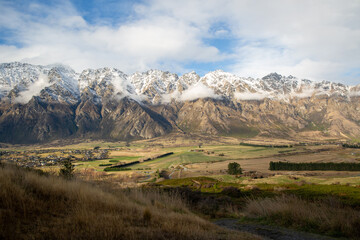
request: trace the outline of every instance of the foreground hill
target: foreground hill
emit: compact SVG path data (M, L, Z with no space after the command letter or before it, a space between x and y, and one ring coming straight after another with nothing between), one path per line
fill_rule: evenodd
M201 77L194 72L180 76L167 72L152 70L142 73L135 73L129 76L114 68L88 69L79 74L68 67L59 65L53 66L38 66L14 62L0 65L0 141L14 143L33 143L65 138L90 138L120 140L158 137L173 132L184 134L192 133L246 137L261 136L275 136L286 138L306 136L334 138L360 138L360 85L351 86L324 81L316 82L291 76L286 77L275 73L270 74L260 79L244 78L218 70Z
M190 213L178 197L165 195L159 192L144 192L140 190L126 191L105 191L91 185L77 181L69 181L53 176L42 176L37 173L22 169L9 166L0 167L0 239L7 239L254 239L252 235L224 230Z

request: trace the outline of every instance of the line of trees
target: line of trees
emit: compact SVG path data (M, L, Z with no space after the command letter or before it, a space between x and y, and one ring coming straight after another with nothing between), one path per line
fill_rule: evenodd
M270 145L258 144L244 143L240 143L241 146L245 146L260 147L276 148L291 148L294 146L292 145Z
M360 171L360 163L352 163L340 162L341 163L328 162L321 163L315 162L301 163L281 162L274 162L270 162L269 170L281 170L302 171L314 171L318 170L327 171Z
M360 144L354 144L344 143L341 145L345 148L360 148Z
M161 158L174 154L173 152L170 152L160 155L150 158L144 159L143 161L145 162Z
M113 166L109 167L107 167L103 170L106 171L123 171L125 168L126 167L134 165L140 163L140 161L134 161L132 162L126 163ZM130 169L125 169L128 170Z
M140 163L140 161L134 161L132 162L115 165L110 167L107 167L103 170L106 171L121 171L130 170L132 169L127 167ZM162 154L152 158L148 158L143 160L143 162L144 162L148 161L153 160L164 157L174 154L173 152L167 152L169 153ZM103 165L101 166L106 166L106 164L101 164L98 166Z
M123 167L119 168L112 168L108 167L103 170L107 172L110 171L124 171L133 170L130 168Z

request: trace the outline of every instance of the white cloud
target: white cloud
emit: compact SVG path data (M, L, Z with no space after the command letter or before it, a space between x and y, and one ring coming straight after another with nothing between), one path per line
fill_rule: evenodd
M114 94L129 95L130 93L129 88L132 86L128 86L131 84L129 84L127 79L117 75L112 79L112 83L114 87Z
M312 97L315 93L315 89L310 87L308 88L301 89L301 91L297 92L295 92L291 93L291 96L299 98L305 98Z
M265 98L269 98L270 96L269 94L265 93L258 92L254 93L248 92L234 92L234 97L239 100L261 100Z
M18 12L9 5L2 6L4 14L0 19L5 21L0 23L0 27L9 28L14 31L11 42L20 42L21 48L13 45L1 45L0 59L7 61L24 61L35 64L48 64L59 62L72 66L75 70L80 71L86 68L96 68L105 66L116 67L126 72L144 71L150 68L160 68L164 66L174 66L179 69L183 62L192 61L210 62L223 59L227 56L221 54L217 48L204 44L201 39L201 31L197 28L184 23L180 19L158 15L148 18L143 18L121 24L117 26L93 25L88 24L76 11L68 1L65 8L59 5L52 8L46 7L46 17L33 17L29 14ZM15 19L15 24L10 20Z
M59 62L69 65L79 71L85 68L94 68L106 66L118 68L128 73L156 68L177 72L192 70L189 66L190 62L211 63L227 60L225 70L244 76L260 77L275 71L283 74L318 80L324 79L355 84L359 82L360 48L360 1L326 0L311 1L263 0L186 0L180 1L152 0L142 4L135 5L133 13L127 20L113 25L106 25L102 22L89 24L69 1L61 1L58 5L46 6L38 4L30 4L28 11L19 11L9 3L0 2L0 28L9 29L12 34L7 40L8 44L0 45L0 59L5 62L14 61L24 61L36 64L47 64ZM221 50L224 46L214 46L204 40L213 38L232 39L233 49L226 50L232 54L224 54Z
M49 80L47 75L41 73L39 76L38 80L29 86L28 86L27 90L20 92L19 96L17 98L16 96L15 102L22 103L26 103L30 101L33 96L38 96L42 90L46 87L50 86Z
M130 82L127 77L128 76L117 76L111 80L114 87L114 91L113 95L119 100L125 97L129 97L139 102L140 102L147 99L146 98L144 95L139 95L135 93L134 87Z
M217 95L214 90L205 85L201 82L198 82L191 86L187 89L181 92L177 91L177 90L171 93L167 94L163 94L161 102L164 103L170 103L173 99L177 101L190 101L202 98L210 98L217 99L221 97L222 96Z
M183 91L179 98L182 101L189 101L201 98L207 98L207 97L216 99L220 97L221 96L216 95L213 89L210 88L204 85L203 83L199 82L194 85Z
M171 99L174 99L178 101L180 100L181 93L179 91L175 91L169 94L164 94L161 96L162 98L161 102L164 103L169 103L173 100Z
M349 93L350 97L355 97L360 96L360 84L358 85L352 89L350 91L350 95Z
M350 70L359 68L360 62L360 5L359 1L324 0L312 1L308 0L298 1L275 0L271 1L262 0L222 1L177 1L155 0L143 12L149 11L153 14L167 14L197 27L203 31L203 36L209 37L209 28L220 21L225 23L233 39L239 41L235 45L233 63L225 69L244 76L260 77L275 71L288 75L296 75L300 77L311 78L318 80L324 79L355 84L359 82L358 74L351 76L344 74Z
M341 74L346 69L346 65L344 62L332 61L328 59L320 60L317 61L306 58L297 57L296 51L291 49L279 49L261 46L245 46L238 49L238 62L232 65L231 68L234 73L241 76L250 76L260 78L271 72L277 72L283 75L292 75L301 78L309 79L318 81L325 80L342 81Z

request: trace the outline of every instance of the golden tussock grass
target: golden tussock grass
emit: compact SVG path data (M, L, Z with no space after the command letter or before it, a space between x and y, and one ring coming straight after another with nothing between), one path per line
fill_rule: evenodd
M140 190L108 190L80 181L74 180L70 181L54 176L44 176L37 173L12 166L1 166L0 171L0 239L255 239L251 235L225 230L210 223L189 212L179 196L166 194L160 191Z
M343 206L338 200L332 197L322 200L310 202L291 195L285 195L273 198L255 199L249 200L245 209L245 216L252 218L265 219L277 224L293 227L303 230L326 234L334 236L344 236L358 239L360 236L360 211L347 206Z

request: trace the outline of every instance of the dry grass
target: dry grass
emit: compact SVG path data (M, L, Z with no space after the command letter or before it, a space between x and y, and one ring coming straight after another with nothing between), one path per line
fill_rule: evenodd
M294 227L303 230L316 232L336 236L344 236L358 239L360 236L360 211L344 206L337 200L330 197L325 200L313 202L309 202L301 199L295 196L285 195L273 198L257 199L249 200L245 209L245 215L249 218L253 218L269 220L270 222L286 226Z
M103 190L90 184L79 181L68 181L55 176L42 176L37 173L10 166L2 166L0 170L0 239L240 239L254 239L250 235L224 230L190 213L186 206L176 194L166 195L160 191L124 190Z

